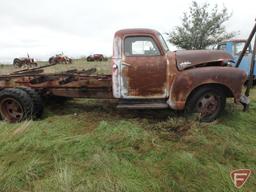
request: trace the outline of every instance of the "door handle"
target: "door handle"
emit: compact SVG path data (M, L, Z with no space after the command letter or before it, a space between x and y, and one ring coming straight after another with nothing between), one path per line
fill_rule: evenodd
M131 67L133 65L123 62L122 61L122 65L124 65L128 67Z

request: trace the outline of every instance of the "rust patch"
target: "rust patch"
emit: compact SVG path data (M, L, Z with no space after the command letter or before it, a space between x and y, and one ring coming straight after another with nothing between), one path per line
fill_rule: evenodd
M230 96L234 97L236 101L239 101L241 94L243 84L246 80L246 76L245 72L239 69L234 68L230 67L205 67L203 68L196 68L184 71L177 76L171 90L170 89L171 95L169 99L169 103L171 103L173 108L181 110L184 109L186 101L191 92L196 88L200 86L205 85L215 84L223 86L230 90L232 94Z
M123 85L127 89L128 93L128 96L140 96L144 97L157 96L161 96L165 95L166 91L167 78L166 75L167 66L165 61L164 60L161 56L157 57L126 57L125 62L127 63L131 63L131 67L124 67L122 71L122 75L123 81L124 82L128 83Z

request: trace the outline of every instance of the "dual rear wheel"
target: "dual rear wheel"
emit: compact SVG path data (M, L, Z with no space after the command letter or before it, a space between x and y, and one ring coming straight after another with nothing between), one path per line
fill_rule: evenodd
M20 122L27 119L33 119L40 118L43 112L43 104L40 95L34 90L30 88L21 87L19 88L10 88L4 89L0 91L0 112L2 119L8 122L14 123L16 122Z

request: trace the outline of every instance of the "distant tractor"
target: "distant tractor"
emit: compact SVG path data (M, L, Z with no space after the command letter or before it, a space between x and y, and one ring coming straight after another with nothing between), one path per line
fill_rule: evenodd
M27 57L21 58L15 58L13 61L14 68L15 67L19 68L22 67L26 67L28 68L33 67L37 67L37 63L33 60L35 59L29 57L29 54Z
M53 56L49 58L49 64L72 64L72 59L62 54L58 54L55 56Z
M87 61L90 61L88 62L93 61L104 61L108 59L104 57L103 54L93 54L87 57Z
M217 49L219 50L223 50L227 52L231 55L233 56L235 63L231 63L234 67L245 45L246 41L246 39L231 39L218 44ZM252 50L251 46L249 46L243 58L239 67L240 68L244 70L247 74L247 76L249 76L250 70L250 66L252 55ZM254 70L254 80L256 76L256 67Z

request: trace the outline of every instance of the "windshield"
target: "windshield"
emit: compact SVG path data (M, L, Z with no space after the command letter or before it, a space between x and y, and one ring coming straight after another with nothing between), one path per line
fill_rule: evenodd
M159 39L166 53L167 51L168 53L169 49L167 45L166 42L162 36L161 34L157 35L159 36Z
M246 43L247 42L242 41L244 42L239 42L235 43L234 47L235 45L234 49L235 47L234 51L235 49L235 54L237 55L241 54L242 51ZM250 53L250 46L249 46L246 51L246 53Z

